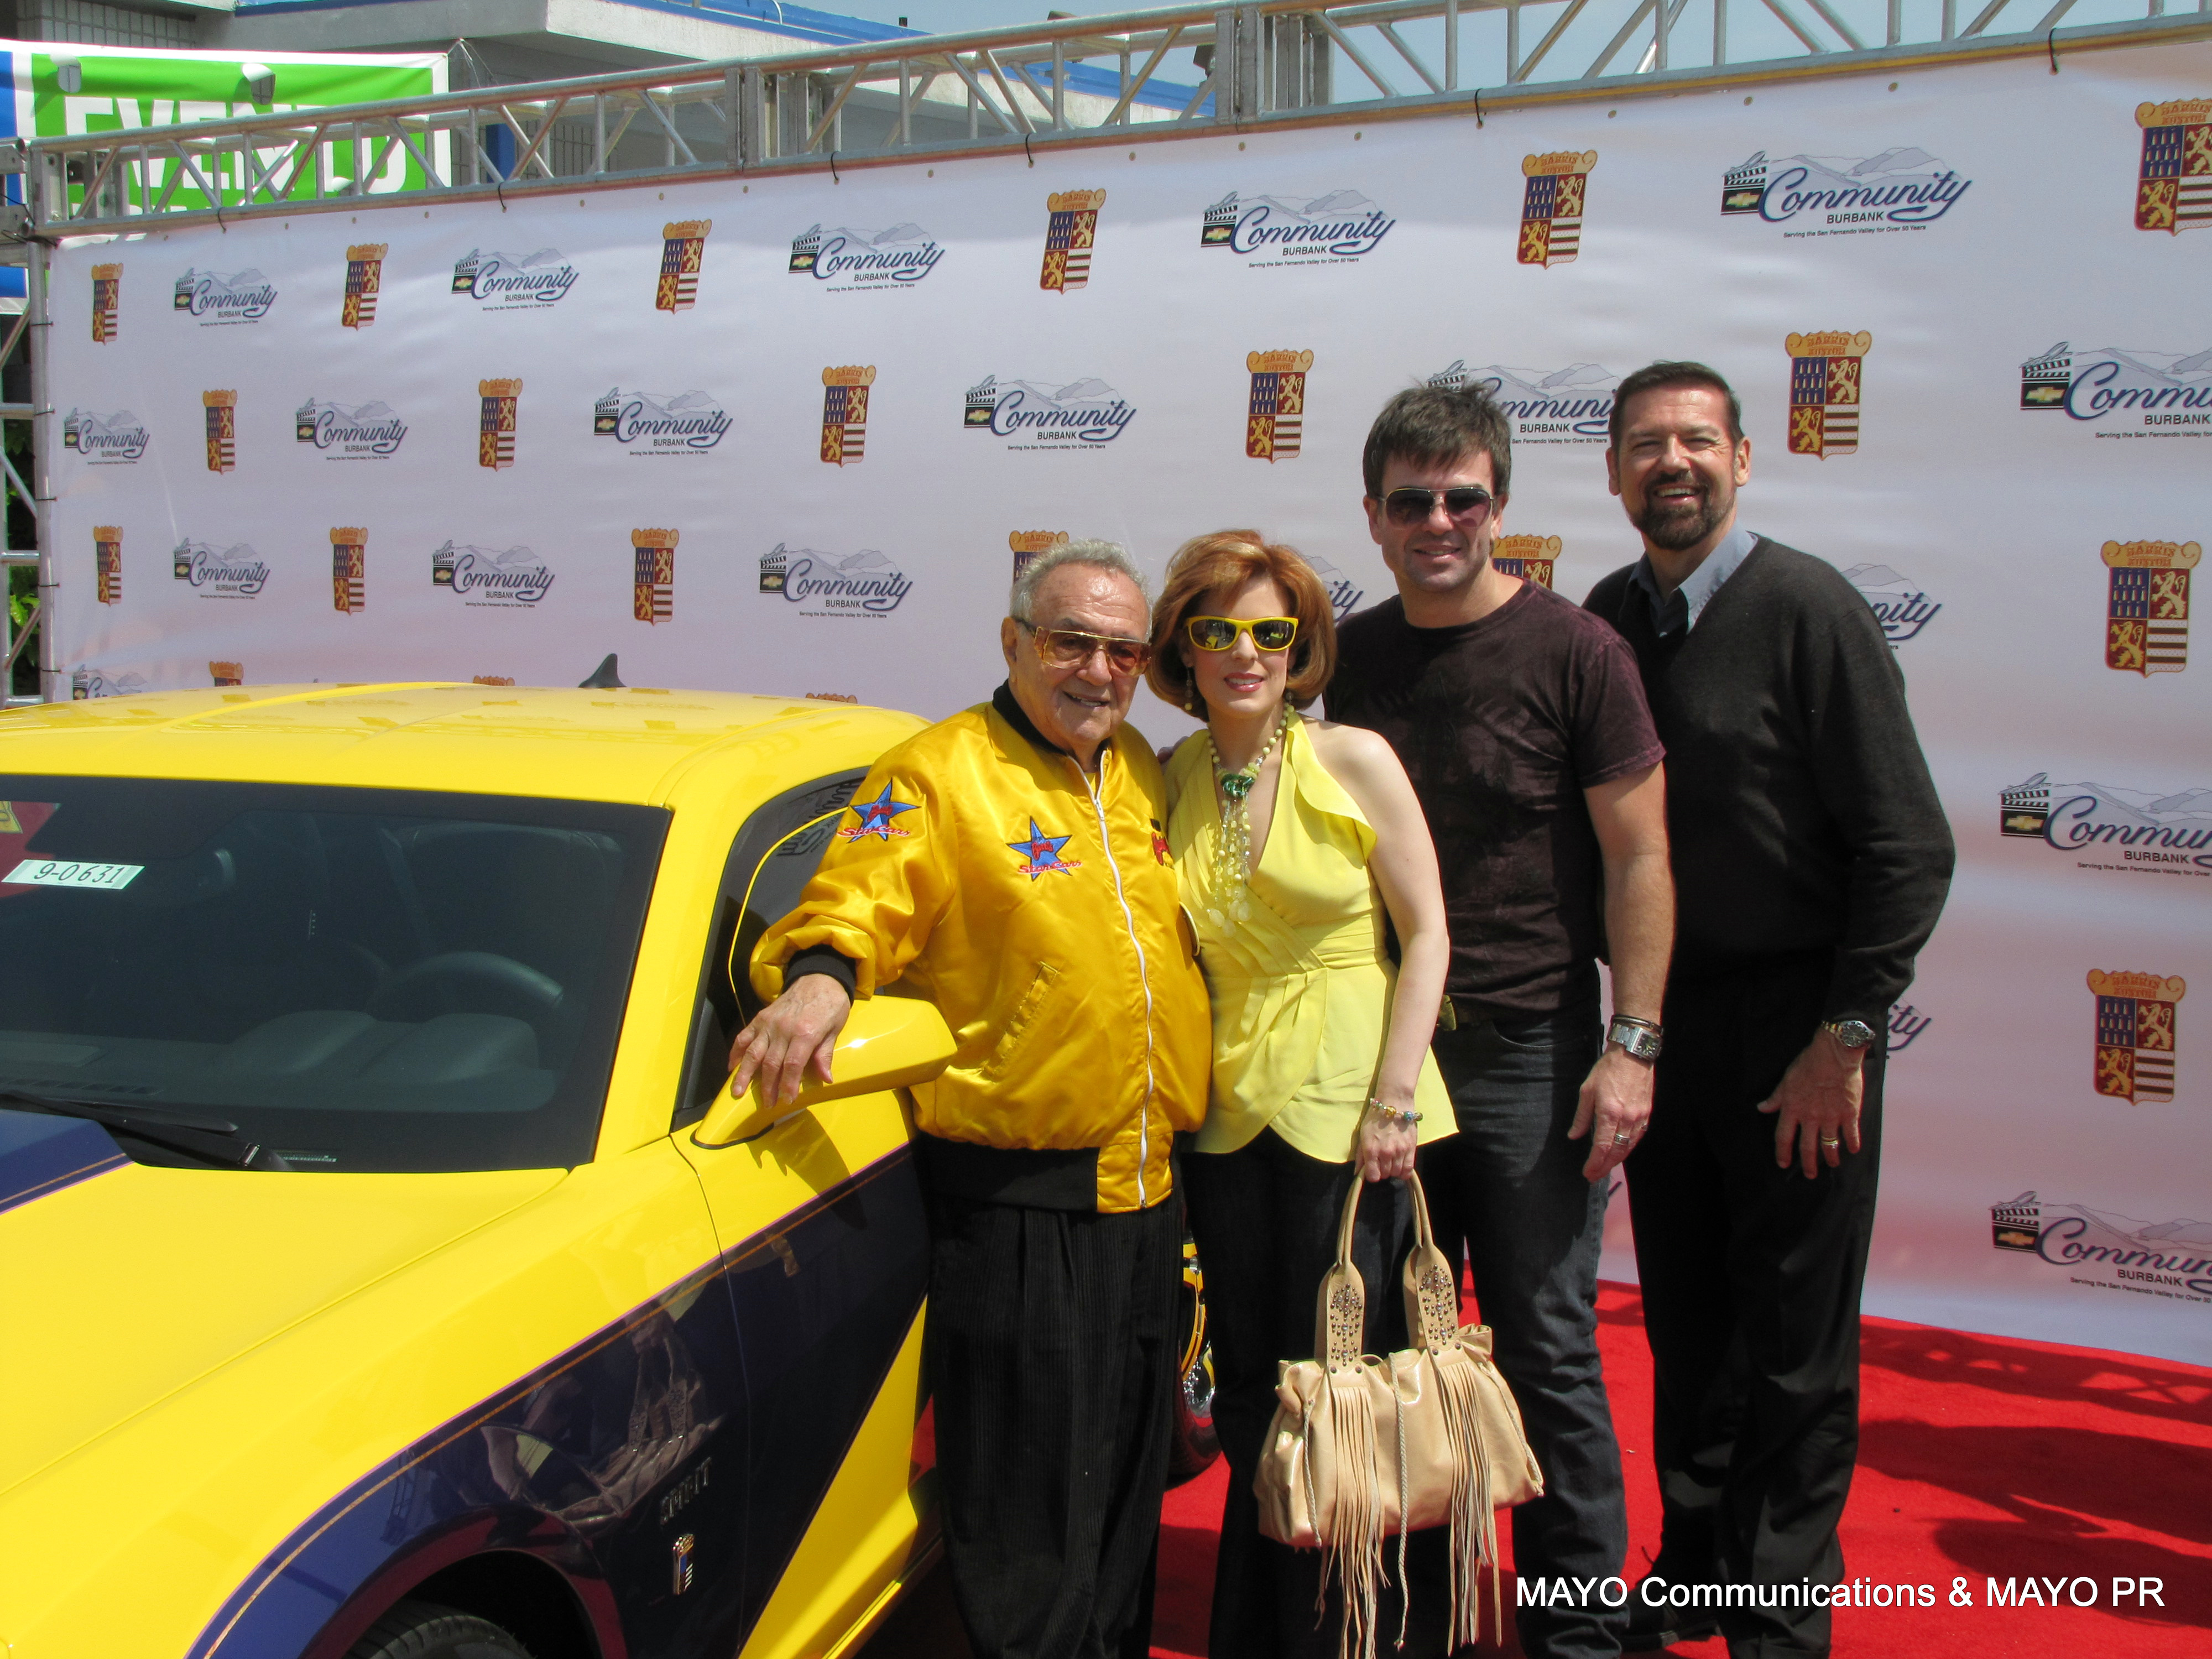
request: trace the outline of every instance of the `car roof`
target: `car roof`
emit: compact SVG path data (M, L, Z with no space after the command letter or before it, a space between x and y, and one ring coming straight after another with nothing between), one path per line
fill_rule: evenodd
M876 738L878 752L919 727L916 717L868 708L787 697L643 688L550 689L437 682L201 688L24 707L0 715L0 769L14 773L206 779L439 790L641 803L660 800L677 774L699 756L727 744L756 750L763 740L791 754L796 772L816 742L831 735Z

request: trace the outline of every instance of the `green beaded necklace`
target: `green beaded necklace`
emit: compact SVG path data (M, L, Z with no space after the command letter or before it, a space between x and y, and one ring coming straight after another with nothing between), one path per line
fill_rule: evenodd
M1269 755L1286 732L1293 712L1286 701L1279 720L1256 756L1243 768L1231 769L1224 765L1209 725L1207 738L1215 781L1227 805L1218 816L1214 854L1218 890L1225 908L1209 907L1208 918L1217 928L1226 932L1231 921L1243 922L1249 918L1250 828L1246 802ZM1227 872L1235 872L1233 884Z

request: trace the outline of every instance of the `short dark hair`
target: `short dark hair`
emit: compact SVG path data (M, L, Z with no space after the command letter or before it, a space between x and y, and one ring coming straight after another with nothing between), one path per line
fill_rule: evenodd
M1703 386L1720 392L1725 402L1730 441L1739 444L1743 437L1740 400L1720 373L1700 362L1686 361L1657 361L1626 376L1615 391L1608 427L1608 448L1617 452L1621 436L1626 407L1632 398L1650 391L1673 386Z
M1384 471L1392 459L1419 465L1447 465L1478 452L1488 453L1492 463L1492 489L1501 500L1510 493L1510 428L1504 413L1486 389L1472 385L1456 388L1427 385L1402 390L1388 403L1372 424L1362 455L1366 496L1380 499Z

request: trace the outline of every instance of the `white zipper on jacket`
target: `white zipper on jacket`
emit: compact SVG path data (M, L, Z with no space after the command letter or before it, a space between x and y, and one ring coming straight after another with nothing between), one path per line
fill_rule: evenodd
M1071 763L1076 763L1093 805L1103 852L1112 873L1117 899L1124 916L1126 927L1136 955L1146 1009L1146 1090L1139 1116L1139 1162L1136 1178L1140 1210L1147 1206L1144 1172L1149 1158L1148 1126L1151 1104L1155 1092L1153 1066L1152 999L1145 951L1127 902L1118 863L1112 850L1110 835L1099 788L1071 756ZM1101 745L1100 777L1101 781L1111 745Z

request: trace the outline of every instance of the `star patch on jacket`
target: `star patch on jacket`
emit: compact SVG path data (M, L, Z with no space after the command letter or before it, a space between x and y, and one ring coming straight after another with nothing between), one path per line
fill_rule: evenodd
M841 839L853 841L870 836L886 842L892 837L906 838L911 832L893 823L898 815L915 810L919 803L901 803L892 799L893 783L887 781L880 796L871 801L853 803L848 810L860 817L859 825L842 827L836 832Z
M1033 883L1047 872L1071 872L1081 867L1081 860L1062 859L1060 850L1073 837L1069 836L1053 836L1042 830L1032 816L1029 822L1030 836L1024 842L1006 843L1010 849L1025 856L1026 860L1018 872L1030 877Z

